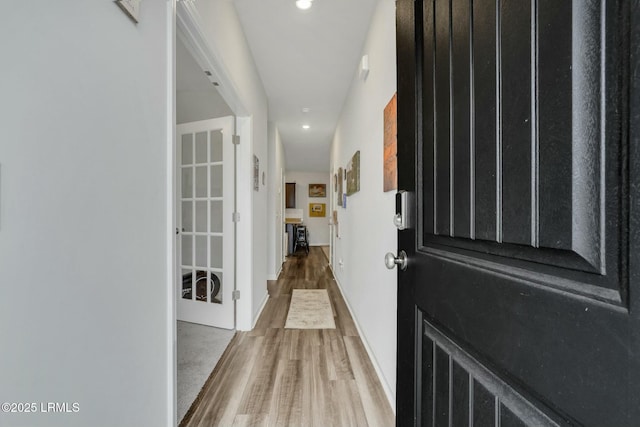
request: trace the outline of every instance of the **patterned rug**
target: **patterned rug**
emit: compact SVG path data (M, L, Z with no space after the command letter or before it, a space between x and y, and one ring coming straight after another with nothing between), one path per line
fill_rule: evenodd
M335 329L335 323L329 297L326 289L316 289L312 290L294 289L293 292L285 326L286 329Z

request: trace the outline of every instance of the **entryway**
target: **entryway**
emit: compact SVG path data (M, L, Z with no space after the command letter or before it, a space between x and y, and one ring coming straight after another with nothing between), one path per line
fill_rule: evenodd
M176 44L176 157L175 172L176 186L175 203L176 225L176 280L175 284L177 356L176 377L177 423L182 419L200 391L235 332L236 313L234 300L236 237L233 214L236 210L236 154L237 148L233 136L236 132L236 116L202 68L202 59L195 59L192 41L182 33Z
M176 214L178 227L177 252L177 330L177 415L179 421L197 397L202 386L234 334L235 313L233 300L235 247L235 224L232 217L235 203L235 147L232 140L234 116L207 120L177 125L177 199L178 207Z

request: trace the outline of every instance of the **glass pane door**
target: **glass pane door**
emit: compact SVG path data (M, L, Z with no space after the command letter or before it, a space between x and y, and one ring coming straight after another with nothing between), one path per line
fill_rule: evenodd
M178 260L179 266L177 315L179 320L225 328L234 328L234 317L232 297L234 273L234 224L232 218L234 202L234 146L232 142L234 117L221 118L184 124L177 126L178 160L178 221L180 230L178 245Z

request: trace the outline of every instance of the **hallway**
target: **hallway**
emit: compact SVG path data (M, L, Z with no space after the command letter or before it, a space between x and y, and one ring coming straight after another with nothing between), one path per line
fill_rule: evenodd
M186 427L221 425L232 426L391 426L395 424L393 413L345 303L334 279L323 251L313 246L308 257L289 257L278 280L269 285L269 299L252 332L238 332L233 339L192 407L181 424ZM337 329L311 330L284 329L292 289L328 289Z

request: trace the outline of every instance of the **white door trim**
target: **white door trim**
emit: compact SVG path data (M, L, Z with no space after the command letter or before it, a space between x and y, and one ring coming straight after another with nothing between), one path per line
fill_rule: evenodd
M240 138L240 143L237 149L237 162L236 166L237 176L236 182L237 186L236 194L237 210L240 214L240 220L237 225L236 256L236 289L240 291L240 298L236 303L236 329L240 331L248 331L252 329L253 325L252 319L253 315L253 223L252 219L253 205L253 166L250 161L252 154L252 117L236 117L236 133Z
M242 101L240 93L217 48L209 43L203 29L204 25L198 10L192 2L178 1L176 5L175 21L176 35L180 39L202 69L211 72L210 80L219 84L217 89L236 117L236 134L240 136L240 144L237 150L237 210L240 214L240 221L238 227L236 250L241 257L236 256L237 268L235 276L236 289L240 291L240 298L236 303L236 330L250 330L252 326L252 271L252 204L252 183L250 179L252 167L248 160L252 153L252 119L251 114ZM172 289L173 305L175 302L175 283ZM175 68L175 56L172 64ZM173 273L174 282L177 274Z
M165 296L167 303L166 309L168 310L166 329L168 333L166 345L167 356L166 361L167 376L168 380L166 397L167 401L166 408L167 426L177 426L177 337L175 284L176 249L176 236L174 231L176 227L175 211L176 203L175 199L176 189L176 151L175 136L176 114L176 62L175 58L176 40L176 0L168 0L167 5L167 26L169 30L167 36L166 43L167 65L166 63L167 83L166 93L167 101L167 117L166 166L166 221L166 273Z

